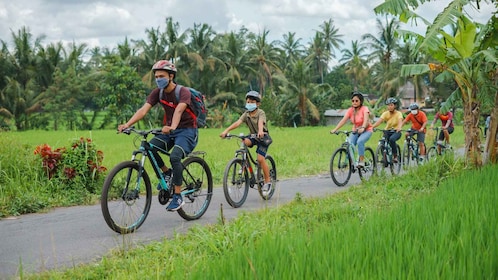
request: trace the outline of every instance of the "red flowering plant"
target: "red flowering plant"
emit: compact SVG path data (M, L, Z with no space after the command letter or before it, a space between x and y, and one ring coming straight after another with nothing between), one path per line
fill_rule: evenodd
M82 138L74 140L69 148L60 148L53 150L46 144L36 147L34 154L39 154L42 159L42 165L50 180L57 178L69 187L74 187L83 184L90 193L95 193L97 184L98 186L100 181L107 170L102 164L104 156L102 151L97 150L92 140L88 138Z

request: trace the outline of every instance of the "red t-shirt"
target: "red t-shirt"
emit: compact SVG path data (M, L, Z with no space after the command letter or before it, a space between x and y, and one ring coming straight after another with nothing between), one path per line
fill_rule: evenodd
M187 87L182 87L179 94L180 100L176 101L175 91L174 89L170 92L163 91L163 96L162 100L175 106L179 103L186 103L190 108L191 100L191 93ZM179 123L177 128L195 128L195 121L189 113L185 110L182 115ZM161 104L165 112L164 125L170 126L172 122L173 114L174 114L175 108L162 103ZM160 89L156 88L151 92L147 98L146 102L153 106L159 103L159 99Z

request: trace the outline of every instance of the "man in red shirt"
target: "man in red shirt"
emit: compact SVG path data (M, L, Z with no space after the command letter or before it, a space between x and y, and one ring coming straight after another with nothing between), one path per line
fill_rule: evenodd
M425 138L426 126L428 122L427 116L424 112L419 110L419 107L417 103L413 103L409 105L410 112L403 121L402 125L406 124L407 122L411 122L411 130L413 131L407 133L407 137L410 133L412 137L414 133L417 134L417 141L419 145L419 154L420 158L424 159L426 154L424 142L425 142Z

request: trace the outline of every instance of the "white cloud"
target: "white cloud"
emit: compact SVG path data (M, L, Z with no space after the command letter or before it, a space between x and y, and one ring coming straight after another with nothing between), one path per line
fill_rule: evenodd
M23 26L28 27L35 38L46 34L45 43L62 41L67 42L86 43L91 46L102 46L115 47L126 39L146 39L145 29L158 28L164 30L166 17L172 17L175 22L179 22L181 32L197 23L207 23L217 32L237 31L243 26L254 32L259 33L265 29L270 30L270 40L277 40L289 32L295 32L297 37L302 39L302 43L308 43L323 22L332 19L348 48L352 40L359 40L364 33L377 33L376 17L372 9L384 0L271 0L195 0L183 1L179 0L161 1L131 0L84 0L14 0L16 1L0 1L0 39L8 43L12 40L11 30L15 33ZM425 3L418 11L430 20L445 7L450 0L439 0ZM472 12L472 18L478 21L485 22L495 7L482 3L481 13ZM410 27L404 29L424 30L424 26Z

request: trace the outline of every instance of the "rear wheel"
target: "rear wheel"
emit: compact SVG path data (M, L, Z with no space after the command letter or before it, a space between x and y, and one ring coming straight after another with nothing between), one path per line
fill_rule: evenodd
M243 205L247 197L250 185L250 180L248 172L244 167L244 163L242 159L238 158L233 158L227 165L224 172L223 183L223 188L225 197L227 201L232 207L237 208Z
M186 158L183 162L184 169L182 174L183 176L183 187L182 192L185 204L178 210L178 214L187 221L199 219L207 210L212 198L213 190L213 183L211 171L205 160L196 156Z
M365 149L364 160L364 164L365 164L363 168L359 168L359 175L362 180L368 180L371 176L375 174L376 170L376 160L374 152L370 147L366 147Z
M352 171L351 168L351 162L346 149L341 147L336 150L333 154L331 158L330 165L330 171L331 177L334 183L338 186L343 186L347 184L351 176Z
M101 208L104 219L109 227L116 232L123 234L131 233L138 229L144 222L150 211L152 194L150 180L148 175L144 169L140 174L139 163L132 161L127 161L118 164L110 171L105 180L102 191L101 198Z
M258 186L258 191L260 195L264 200L270 200L274 193L276 188L277 178L277 172L276 165L274 160L270 155L266 155L266 156L265 160L269 168L269 173L271 185L271 188L269 192L265 195L263 193L260 186L259 188ZM264 182L264 175L262 170L259 166L258 171L258 176L257 181L260 182Z

